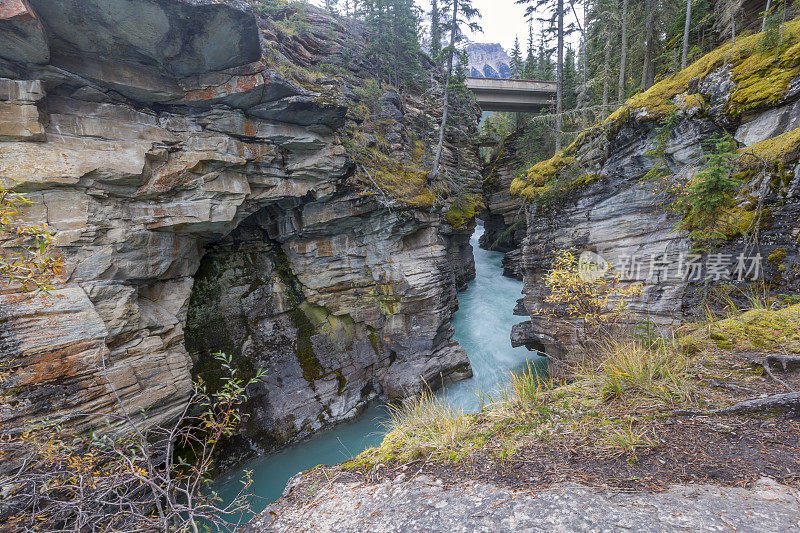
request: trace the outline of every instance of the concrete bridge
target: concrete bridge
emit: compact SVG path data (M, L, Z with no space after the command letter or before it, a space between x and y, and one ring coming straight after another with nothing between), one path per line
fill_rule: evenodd
M548 108L555 103L556 89L556 82L544 81L467 77L466 86L472 90L483 111L525 112L535 113Z

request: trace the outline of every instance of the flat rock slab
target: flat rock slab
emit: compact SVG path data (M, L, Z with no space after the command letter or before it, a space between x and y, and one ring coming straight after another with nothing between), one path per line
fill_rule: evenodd
M643 492L629 493L574 484L559 484L540 491L514 491L490 484L472 483L449 487L423 476L408 480L398 479L378 485L337 482L330 485L323 483L310 487L296 483L290 494L269 507L245 528L246 533L297 531L363 532L368 531L485 532L489 533L531 531L597 532L630 531L645 532L690 531L786 532L800 530L800 506L797 491L765 479L751 489L705 485L674 486L660 493ZM301 497L307 492L312 495L310 499Z
M109 61L121 60L156 66L175 76L184 76L240 66L259 60L261 53L258 30L252 9L246 2L234 0L226 2L215 0L30 0L31 5L45 24L53 52L76 55Z

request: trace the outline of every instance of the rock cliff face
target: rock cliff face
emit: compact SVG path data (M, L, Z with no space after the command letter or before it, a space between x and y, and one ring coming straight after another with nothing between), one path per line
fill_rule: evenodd
M526 224L525 209L519 199L511 196L510 187L516 174L519 163L515 148L519 134L516 132L509 135L495 151L491 160L485 167L483 173L483 203L485 207L479 215L484 222L485 231L480 240L480 247L505 253L503 260L504 275L522 280L521 257L521 245L526 233Z
M0 296L0 346L13 402L3 407L3 423L12 428L45 417L60 419L80 430L101 424L102 415L118 408L114 391L130 413L140 413L148 424L172 419L184 406L194 374L212 381L217 371L210 353L226 350L246 373L265 367L269 378L254 388L242 443L267 450L357 414L378 393L396 399L417 391L425 380L432 385L471 374L465 351L452 340L451 313L456 307L456 288L473 274L468 221L456 230L440 216L452 200L429 204L410 202L399 193L363 178L349 128L365 122L362 86L371 66L359 57L360 31L309 7L302 31L287 31L289 15L280 5L268 18L243 2L202 0L67 1L37 0L0 3L0 183L32 199L19 221L48 225L56 233L68 270L51 295L32 296L5 285ZM387 157L406 160L435 118L435 101L412 96L404 101L390 91L380 99ZM477 187L476 158L461 155L449 144L443 157L449 168ZM474 129L472 109L461 114L465 130ZM321 74L319 65L340 69L337 76Z
M800 202L800 167L798 159L800 57L791 46L798 41L798 26L793 22L787 43L774 52L777 59L760 64L759 34L741 41L733 52L726 46L632 100L608 119L598 131L583 135L571 146L551 160L534 166L525 178L515 180L511 191L527 201L527 234L523 242L524 312L532 319L515 327L512 343L543 348L555 363L578 356L586 340L572 323L549 320L542 313L549 291L542 280L557 249L597 252L628 280L645 283L643 293L630 307L639 320L660 324L677 323L729 299L741 304L749 290L761 291L762 282L774 294L798 292L800 276L798 245ZM693 242L679 229L682 213L669 208L675 192L664 187L665 182L676 184L694 183L709 164L706 155L714 150L709 143L728 132L738 141L737 168L742 185L729 208L713 213L713 225L704 229L689 224L688 228L714 236L711 242ZM754 83L766 84L770 88L751 92ZM697 271L687 267L693 261L700 265ZM757 281L753 274L756 267L762 269Z

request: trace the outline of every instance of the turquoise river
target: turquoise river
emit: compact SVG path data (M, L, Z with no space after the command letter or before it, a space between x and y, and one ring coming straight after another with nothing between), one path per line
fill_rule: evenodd
M513 315L513 309L521 294L522 282L502 276L502 253L484 250L478 247L478 241L484 230L479 225L471 238L477 275L458 296L459 308L453 318L456 339L467 351L475 377L450 385L437 393L454 407L469 412L480 409L479 391L490 394L508 382L511 371L524 368L528 362L544 369L544 358L524 348L511 348L510 333L512 325L524 319ZM374 404L357 419L316 435L312 438L272 454L256 458L218 480L215 487L224 501L236 496L241 487L240 481L245 470L253 471L253 490L256 496L254 510L259 511L280 496L288 480L297 473L320 464L336 464L350 459L369 447L379 445L385 433L386 407Z

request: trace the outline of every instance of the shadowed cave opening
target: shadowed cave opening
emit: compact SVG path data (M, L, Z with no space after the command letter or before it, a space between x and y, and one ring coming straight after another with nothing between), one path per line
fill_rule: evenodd
M255 454L267 453L336 423L358 416L381 391L379 383L372 379L373 365L381 359L395 360L395 353L386 349L373 328L356 323L347 315L336 316L326 309L309 302L281 243L270 237L276 223L276 210L264 208L245 219L230 234L207 246L194 280L186 320L185 345L193 361L192 375L203 379L214 392L220 386L221 364L212 354L222 352L233 356L233 363L242 379L248 380L262 368L266 373L264 381L250 386L248 390L247 417L240 430L225 446L225 456L220 458L220 467L224 470ZM351 366L361 363L356 379L347 379L353 371L346 368L348 358Z

